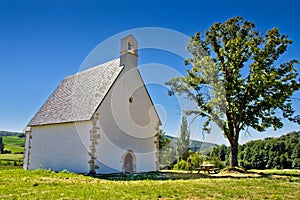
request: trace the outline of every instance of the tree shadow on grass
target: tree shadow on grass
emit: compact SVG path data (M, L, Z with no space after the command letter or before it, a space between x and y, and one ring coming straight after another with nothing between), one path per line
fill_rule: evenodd
M148 180L188 180L206 178L216 179L225 178L233 178L237 179L246 178L257 178L266 177L273 178L267 174L250 172L248 173L243 174L235 173L221 173L217 174L199 173L191 173L175 171L156 171L156 172L134 173L120 173L106 174L88 175L95 178L97 178L106 180L121 181L127 181Z
M275 176L290 177L299 177L300 179L300 172L299 174L293 173L285 173L279 172L265 173L260 172L259 174L262 174L262 176L267 177Z
M250 178L262 178L279 179L300 182L300 174L296 173L288 173L276 172L272 173L254 172L248 171L244 173L233 172L223 171L221 173L215 174L202 173L198 173L194 171L193 173L189 173L185 171L154 171L156 172L133 173L120 173L106 174L88 175L95 178L107 180L120 181L126 181L149 180L187 180L207 178L217 179L224 178L233 178L237 179Z
M290 182L296 182L300 183L300 174L296 173L287 173L277 172L267 173L259 172L258 174L262 175L260 176L262 177L270 179L283 180L288 180Z
M164 172L157 171L153 172L135 173L121 173L105 174L89 175L93 177L101 179L117 181L127 181L146 180L187 180L191 179L208 178L213 178L208 174L195 173L177 172Z

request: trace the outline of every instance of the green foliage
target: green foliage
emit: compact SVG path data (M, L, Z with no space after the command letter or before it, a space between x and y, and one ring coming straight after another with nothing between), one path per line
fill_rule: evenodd
M187 159L189 155L188 155L190 139L190 132L188 127L187 118L186 116L182 116L182 119L180 129L180 135L176 142L176 153L177 157L180 161L180 159L186 160Z
M178 140L178 138L167 136L164 133L164 137L168 138L169 142L159 150L159 169L172 169L174 164L176 164L178 158L176 155L176 144ZM184 152L183 157L187 158L195 152L200 152L205 155L209 154L209 148L216 145L215 144L204 142L194 140L190 140L190 150Z
M0 160L0 166L23 166L23 161L21 160L16 161L6 160Z
M295 59L281 63L277 60L286 52L287 48L292 42L287 35L280 34L278 28L274 28L263 33L259 33L255 28L254 22L245 21L240 17L236 17L228 20L224 23L216 23L207 30L204 36L198 33L191 37L187 49L191 53L193 57L185 61L186 65L190 64L191 68L187 70L187 75L184 77L178 77L170 79L166 84L171 87L169 94L173 94L184 95L196 104L199 108L186 111L187 114L192 114L203 117L207 120L203 126L203 132L210 132L210 123L213 122L222 130L225 136L229 140L231 147L231 152L230 163L233 167L238 165L237 154L238 156L238 142L240 131L245 129L251 127L258 131L263 131L270 127L275 129L282 128L283 124L276 111L280 110L283 116L291 121L300 123L299 116L294 116L294 110L292 106L291 99L292 95L300 89L300 83L297 79L298 74L295 66L299 61Z
M261 141L261 140L249 142L241 146L241 151L239 155L239 160L240 158L241 165L248 169L252 168L259 169L270 169L274 168L279 169L299 169L299 161L300 155L299 151L300 143L300 132L293 132L278 138L272 138L274 139L269 138L265 140Z
M189 151L189 155L188 158L190 158L192 162L193 167L196 168L203 164L211 164L221 169L222 169L225 167L224 162L221 161L218 157L214 157L202 155L198 152L195 152ZM173 169L176 170L188 170L188 167L187 160L180 160L174 165Z
M192 163L194 168L199 168L199 165L203 164L203 163L205 159L205 157L200 155L200 153L198 152L193 153L190 157L192 159Z
M209 163L212 164L218 168L223 169L225 166L224 162L222 161L217 157L210 157Z
M239 150L238 159L239 157L239 165L247 169L300 169L300 132L292 132L277 138L267 138L264 140L257 140L248 142L242 145L240 145ZM216 156L221 159L221 155L220 152L225 151L226 153L225 157L228 158L229 156L229 147L228 147L222 145L214 147L211 153L212 156Z
M171 139L166 137L166 133L161 129L159 129L158 134L157 132L159 139L159 149L161 150L163 147L168 145L171 141Z
M4 145L2 136L0 136L0 154L3 154L4 152Z
M226 145L222 144L223 145L213 147L212 151L210 155L213 157L218 157L221 161L225 161L229 159L229 153L230 153L229 149Z
M188 165L186 160L180 160L179 162L174 165L173 169L176 170L188 170Z

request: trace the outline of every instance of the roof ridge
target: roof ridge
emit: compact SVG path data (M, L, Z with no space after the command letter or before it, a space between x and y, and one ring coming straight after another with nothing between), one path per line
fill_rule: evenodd
M96 69L97 68L108 64L109 66L112 63L117 61L121 59L120 58L117 58L110 60L100 64L98 64L89 68L83 70L71 75L65 77L64 80L71 78L75 76L78 76Z

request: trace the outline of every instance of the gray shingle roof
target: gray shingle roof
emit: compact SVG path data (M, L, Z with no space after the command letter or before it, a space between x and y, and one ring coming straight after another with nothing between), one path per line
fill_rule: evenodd
M98 107L124 67L120 67L120 58L113 60L65 78L56 89L28 124L30 126L52 124L81 121L90 120Z

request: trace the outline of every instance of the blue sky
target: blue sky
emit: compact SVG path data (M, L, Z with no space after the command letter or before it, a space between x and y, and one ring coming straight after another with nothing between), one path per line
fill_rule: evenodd
M159 27L174 30L189 36L198 31L203 32L216 21L223 22L229 18L239 16L255 23L258 30L264 32L273 27L278 27L282 33L286 33L294 42L283 59L300 58L299 52L300 48L300 14L299 9L300 3L296 0L287 0L283 2L269 1L222 1L151 1L147 2L139 1L63 1L20 1L2 0L0 6L0 130L22 131L28 122L64 77L76 73L87 55L101 42L119 33L132 29L144 27ZM176 109L178 102L167 97L161 97L163 89L153 85L149 90L154 102L166 106L165 110L168 118L164 127L167 132L173 135L177 134L180 118ZM145 64L153 62L171 66L179 72L183 72L183 59L173 54L164 51L150 50L145 49L140 52L140 64ZM264 134L249 130L250 134L242 136L246 140L279 135L294 130L300 130L299 126L287 122L285 128L276 132L269 130ZM199 138L202 134L193 130L192 137ZM223 139L218 139L217 143L222 143ZM147 78L147 73L142 74ZM298 107L296 112L300 112Z

